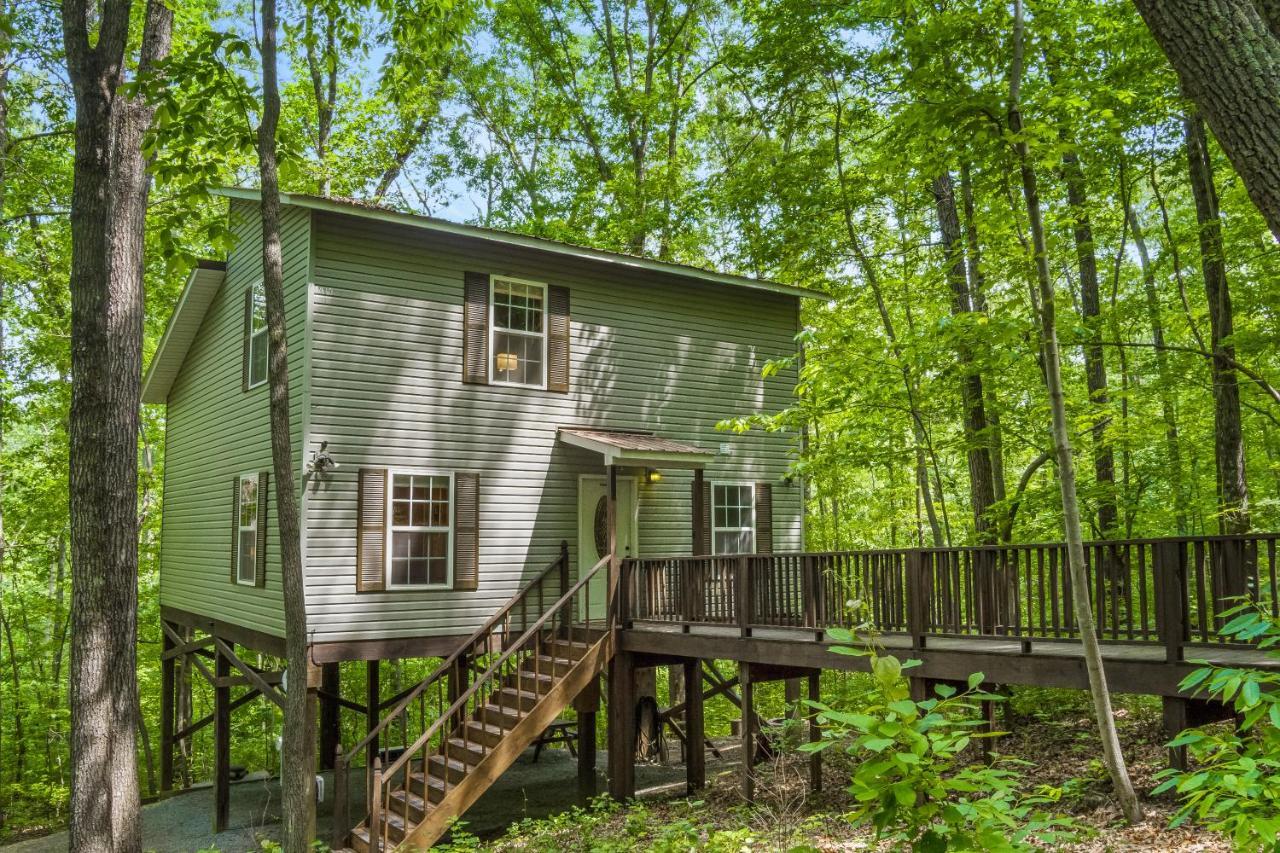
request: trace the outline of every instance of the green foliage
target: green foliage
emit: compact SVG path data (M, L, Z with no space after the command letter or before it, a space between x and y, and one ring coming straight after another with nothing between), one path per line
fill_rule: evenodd
M1031 850L1033 841L1048 843L1063 839L1065 822L1036 810L1045 799L1020 797L1018 791L1023 763L1002 756L990 765L975 765L966 760L966 751L975 740L999 735L984 729L978 703L1003 699L982 690L983 674L972 674L964 691L938 684L935 697L914 701L904 672L919 663L848 644L857 640L849 631L835 632L835 653L868 656L873 686L864 704L855 711L838 710L824 703L813 703L824 726L822 742L800 746L805 752L840 748L855 761L848 790L855 804L848 817L855 823L873 826L877 837L927 853L950 850Z
M1173 822L1175 826L1192 819L1228 836L1239 850L1280 849L1280 674L1258 669L1206 665L1191 672L1179 686L1182 691L1214 699L1231 705L1240 717L1239 726L1193 728L1180 733L1168 746L1186 748L1191 760L1189 771L1166 770L1161 774L1162 782L1152 793L1174 792L1182 802ZM1272 649L1269 656L1280 661L1280 623L1258 604L1246 603L1227 611L1232 618L1219 630L1222 636L1240 642L1257 642L1261 648Z

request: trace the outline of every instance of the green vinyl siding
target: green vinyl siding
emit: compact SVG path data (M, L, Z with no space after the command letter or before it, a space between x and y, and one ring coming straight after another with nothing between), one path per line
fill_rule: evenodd
M773 482L775 551L796 550L802 545L800 486L782 482L797 438L783 433L730 434L715 430L715 422L730 416L779 410L789 404L795 381L794 369L762 380L764 362L793 352L798 308L794 297L735 288L460 238L442 239L420 231L316 212L313 227L309 439L314 446L325 439L341 468L307 485L306 539L309 629L318 641L454 634L471 630L557 554L560 540L568 540L576 568L578 479L582 474L603 474L600 456L557 443L556 427L568 425L644 429L713 449L728 447L707 469L707 479ZM481 474L479 591L397 591L356 594L354 541L357 471L364 466L475 470ZM461 382L463 274L470 270L568 286L571 300L571 380L569 394L517 387L465 385ZM688 553L691 546L690 472L666 470L660 483L639 486L639 550L644 554Z
M231 583L231 481L240 473L272 470L267 387L265 383L245 393L241 383L245 290L261 279L261 227L256 205L237 201L230 204L230 225L237 239L227 259L227 275L205 316L168 396L160 587L161 604L282 637L283 619L273 477L269 505L266 584L263 589ZM306 308L310 244L310 211L285 207L282 225L288 341L290 358L293 443L296 458L301 460L306 408L305 368Z

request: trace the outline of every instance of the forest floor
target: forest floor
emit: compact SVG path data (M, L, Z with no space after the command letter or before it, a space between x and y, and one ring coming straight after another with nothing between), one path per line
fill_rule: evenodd
M719 741L723 759L708 758L708 788L693 801L684 796L684 767L679 764L636 766L640 801L625 808L600 804L587 810L573 809L575 764L564 749L546 749L536 765L527 753L468 813L454 849L497 851L614 851L640 849L788 850L800 846L823 851L889 850L844 818L849 802L844 790L848 774L836 752L824 761L823 792L812 796L806 789L803 759L767 763L758 767L757 808L745 809L739 790L736 740ZM999 752L1032 763L1025 769L1026 792L1055 793L1054 813L1070 818L1079 840L1052 849L1082 853L1109 851L1228 852L1232 848L1222 837L1195 827L1168 828L1177 804L1170 798L1144 798L1146 821L1135 827L1124 825L1098 757L1101 752L1084 693L1021 689L1001 724L1011 733L997 742ZM245 853L279 837L279 792L276 780L260 779L232 785L230 830L216 835L211 832L212 792L207 786L144 807L144 849L161 853ZM1158 701L1118 696L1117 722L1135 786L1145 795L1167 762ZM67 848L65 831L8 845L5 853L59 853ZM331 803L319 808L320 837L327 838ZM354 779L352 815L359 813L359 779ZM602 776L606 758L601 751L598 765Z
M627 808L608 807L513 825L505 835L484 840L462 838L458 848L507 853L517 851L612 851L634 849L795 850L846 851L895 849L890 844L877 844L869 831L852 826L844 816L850 803L844 790L848 777L835 752L824 764L822 793L808 794L803 759L760 765L756 809L744 809L739 787L739 769L723 764L708 776L708 788L693 801L683 796L682 786L670 786L665 797L659 788ZM1169 827L1178 804L1171 798L1146 796L1156 785L1155 775L1168 765L1159 702L1148 697L1117 697L1117 721L1131 776L1144 801L1145 820L1137 826L1125 825L1099 758L1100 746L1083 692L1020 691L1000 725L1012 732L997 743L999 753L1028 762L1023 782L1027 793L1048 793L1058 798L1051 810L1070 821L1076 841L1052 844L1051 849L1079 853L1111 851L1176 851L1180 853L1230 853L1232 846L1219 835L1194 826ZM466 827L484 836L481 827Z

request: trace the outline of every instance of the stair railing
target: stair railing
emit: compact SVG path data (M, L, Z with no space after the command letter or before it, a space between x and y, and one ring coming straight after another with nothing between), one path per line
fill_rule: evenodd
M380 707L395 706L349 750L337 753L334 774L345 782L350 768L362 753L366 758L366 805L371 815L374 810L374 764L379 761L383 768L382 780L390 780L391 758L408 750L409 732L427 728L428 705L434 705L435 720L442 719L448 702L461 691L473 662L510 645L513 633L530 624L530 609L535 607L535 615L542 613L545 599L562 596L568 589L569 567L568 544L562 541L559 555L501 607L424 679L381 703ZM351 828L345 796L334 805L333 842L335 849L345 846ZM401 743L395 748L384 742L379 751L379 741L399 729ZM434 695L428 695L435 686Z
M521 686L526 675L534 681L535 704L543 698L538 686L543 675L556 677L556 663L550 664L551 672L543 672L544 642L559 639L571 642L578 636L589 642L604 634L609 615L593 615L591 581L600 571L606 571L611 558L607 555L591 568L493 661L441 715L401 754L382 768L377 791L370 791L370 844L372 850L393 850L397 845L391 839L388 817L396 816L407 834L412 826L409 796L402 796L398 810L393 795L400 787L420 794L425 809L431 801L432 758L439 758L444 767L438 791L441 800L464 780L454 780L452 761L477 748L486 756L496 748L484 740L473 740L468 726L461 724L461 744L453 744L447 733L458 723L476 720L486 723L489 709L498 716L515 720L502 731L511 729L533 709L524 705ZM421 769L420 783L415 777L415 769ZM607 591L595 593L607 601ZM514 695L507 695L508 686L514 686Z

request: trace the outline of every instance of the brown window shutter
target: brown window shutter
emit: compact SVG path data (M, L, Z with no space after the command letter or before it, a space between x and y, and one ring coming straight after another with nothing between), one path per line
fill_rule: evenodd
M764 554L773 552L773 523L772 484L767 482L757 482L755 486L755 504L756 552Z
M567 287L551 286L548 290L547 342L547 388L551 391L565 393L569 392L570 374L570 295Z
M713 545L711 537L711 502L712 496L711 483L694 479L691 491L692 496L691 509L693 516L693 549L698 556L711 554L713 550ZM702 486L702 491L700 513L697 492L700 481Z
M488 384L489 298L490 292L490 276L484 273L464 272L463 383Z
M237 474L233 479L232 522L231 528L232 534L232 539L230 567L230 580L233 584L238 582L239 529L240 507L239 503L240 497L240 478Z
M356 587L358 592L381 591L385 586L386 515L387 502L387 474L386 469L361 468L358 473L356 550Z
M248 392L249 388L250 372L250 342L252 334L253 287L245 289L244 296L244 309L242 343L242 391Z
M264 471L258 474L258 491L256 544L255 587L265 587L268 538L267 534L268 522L268 507L270 499L270 472Z
M457 472L454 476L454 576L453 589L460 591L473 591L478 589L479 487L479 474L472 472Z

